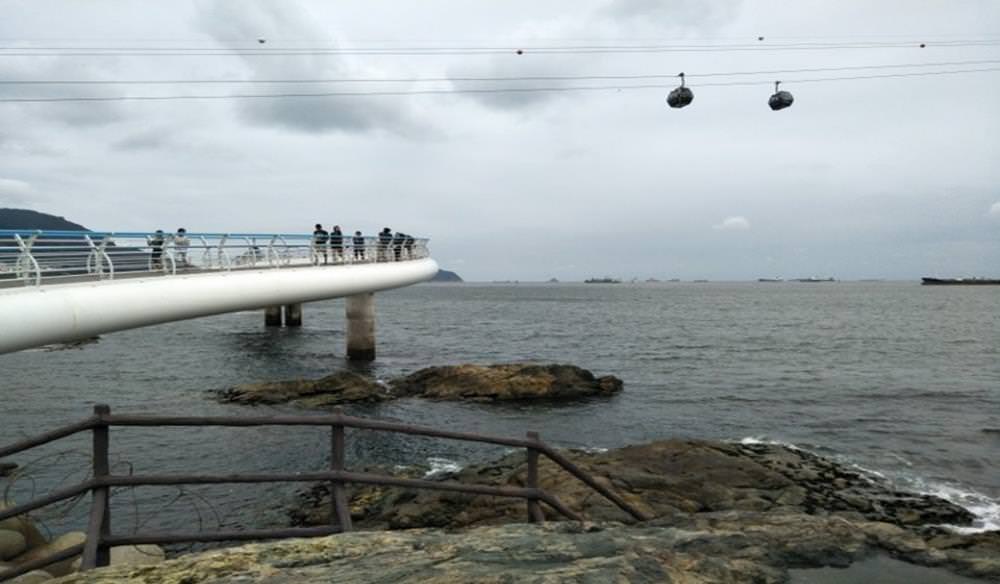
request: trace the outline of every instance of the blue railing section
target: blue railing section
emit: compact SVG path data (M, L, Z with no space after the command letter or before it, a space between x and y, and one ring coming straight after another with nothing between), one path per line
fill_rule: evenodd
M0 229L0 286L50 284L83 280L142 275L171 275L213 271L313 266L317 267L414 260L428 257L427 239L401 233L381 233L377 235L280 233L138 232Z

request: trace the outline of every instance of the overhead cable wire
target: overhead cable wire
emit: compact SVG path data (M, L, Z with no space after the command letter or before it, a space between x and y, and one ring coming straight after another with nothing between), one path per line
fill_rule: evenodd
M995 47L1000 45L1000 39L975 41L945 41L929 42L921 40L878 43L829 43L698 45L605 45L527 46L407 47L373 48L345 47L297 48L224 47L218 48L159 48L155 47L95 48L52 47L46 48L0 47L0 57L122 57L145 56L156 57L171 56L182 57L231 56L308 56L341 55L396 56L455 56L510 54L617 54L662 53L812 51L869 49Z
M464 38L460 39L395 38L391 39L355 37L343 31L331 31L323 36L297 37L283 37L261 36L252 37L150 38L64 37L38 37L32 38L0 37L0 43L90 43L98 46L113 43L245 43L249 45L261 44L262 39L265 43L318 43L331 42L337 39L350 39L351 43L398 45L402 43L435 45L467 45L471 43L484 43L496 44L499 37ZM672 39L661 36L627 37L532 37L531 42L595 43L654 42L664 43L673 42L749 41L774 40L792 41L843 40L877 42L897 41L901 39L926 39L975 40L1000 38L1000 34L993 33L951 32L934 32L924 31L901 33L857 34L832 34L791 35L767 34L765 30L763 34L749 34L718 36L699 36L695 39ZM502 42L512 42L507 35Z
M0 103L52 103L85 102L146 101L220 100L345 97L470 94L523 93L550 93L629 90L642 89L666 89L664 84L637 84L627 85L617 84L612 85L475 88L449 88L375 91L348 91L305 93L220 94L154 95L120 96L35 97L17 98L0 98ZM783 82L787 84L865 80L872 79L905 78L990 72L1000 71L1000 67L943 71L881 74L850 76L790 79ZM740 81L698 83L697 87L720 86L745 86L771 84L774 80L744 80Z
M675 78L676 74L659 74L552 75L496 76L409 77L387 78L317 78L295 79L183 79L89 80L0 80L0 86L29 85L198 85L223 84L314 84L337 83L423 83L446 82L512 82L535 81L583 81L612 80L667 79ZM863 70L901 69L1000 64L1000 59L867 65L787 69L698 73L687 74L688 78L722 77L760 75L784 75L789 74Z

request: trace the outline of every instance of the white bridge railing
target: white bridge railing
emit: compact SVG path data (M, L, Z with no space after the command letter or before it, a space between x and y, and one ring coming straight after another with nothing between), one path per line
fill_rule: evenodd
M0 230L0 288L19 285L36 286L55 283L156 275L171 275L230 270L340 265L403 261L429 257L427 239L401 234L372 236L334 235L321 243L312 234L214 233L188 233L183 235L154 232L113 232Z

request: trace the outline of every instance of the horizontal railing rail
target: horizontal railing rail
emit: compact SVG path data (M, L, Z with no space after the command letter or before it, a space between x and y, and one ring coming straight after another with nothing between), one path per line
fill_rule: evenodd
M107 405L94 407L94 415L82 421L0 448L0 460L83 431L92 431L93 467L92 478L32 500L0 510L0 520L25 514L45 506L90 492L92 501L85 543L0 573L0 582L81 554L81 570L108 565L111 546L128 545L255 540L328 535L352 530L351 517L345 489L345 484L368 484L522 499L526 501L529 521L540 522L546 520L540 504L544 503L564 517L578 521L582 518L553 495L539 487L538 461L541 454L591 488L636 520L647 520L644 514L591 476L532 432L522 439L440 430L420 426L349 416L340 411L327 415L305 416L228 417L112 415ZM237 427L274 426L317 426L330 428L330 470L292 473L262 473L211 475L189 474L163 475L116 475L111 473L109 461L110 440L109 427L138 427L218 426ZM329 526L180 533L112 534L110 527L110 500L112 488L121 487L257 483L282 483L287 482L328 482L331 489L331 522ZM524 487L487 485L411 478L347 470L345 462L345 427L482 443L526 449L527 475Z
M186 274L209 271L360 264L413 260L429 257L428 239L401 234L371 236L264 233L198 233L51 231L0 230L0 285L9 284L39 285L84 280L99 280L138 276Z

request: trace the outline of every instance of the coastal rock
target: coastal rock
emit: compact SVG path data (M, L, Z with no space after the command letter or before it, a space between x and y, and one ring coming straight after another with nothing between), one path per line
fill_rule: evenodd
M17 532L22 535L26 543L26 547L29 549L48 543L48 540L39 531L32 520L26 515L21 515L12 517L0 521L0 531L4 530ZM7 503L0 501L0 511L14 505L12 502Z
M429 367L391 382L394 393L399 395L451 400L460 399L507 400L544 399L560 399L613 394L621 391L624 383L614 376L596 377L588 370L572 365L553 364L545 365L523 364L502 364L486 366L464 364L464 365Z
M321 407L347 403L384 401L392 398L385 387L372 380L352 372L342 371L316 380L298 379L294 380L245 384L220 392L220 401L251 405L292 403L305 407Z
M936 497L897 491L891 486L838 463L807 452L778 445L750 445L698 440L670 440L600 452L564 451L574 463L652 519L641 524L542 456L539 462L539 486L557 497L568 507L591 521L630 523L639 528L651 525L713 533L698 549L715 558L745 558L749 550L766 556L798 550L787 557L809 556L801 565L789 559L780 565L787 568L824 565L846 566L868 550L879 550L917 565L940 566L968 576L1000 579L1000 531L964 537L932 526L940 524L969 525L975 517L963 508ZM355 526L359 529L470 528L525 522L525 505L522 500L388 487L355 487L349 502ZM435 476L434 480L506 486L524 486L527 472L524 454L516 452L491 463L467 467L455 473ZM325 485L318 485L301 495L300 503L291 513L292 523L300 525L327 524L331 502ZM546 519L558 521L564 518L543 504Z
M572 365L502 364L486 366L468 365L429 367L392 381L387 386L352 372L341 372L316 380L303 379L245 384L216 393L219 401L251 405L290 403L309 408L321 408L345 403L376 402L406 397L418 397L447 400L500 400L569 399L590 396L610 395L621 391L624 383L614 376L595 377L590 371Z
M9 560L23 553L27 547L25 539L23 535L16 531L4 530L0 530L0 560Z
M53 579L53 575L44 570L34 570L7 581L5 584L41 584Z
M513 524L451 531L422 529L391 532L356 532L321 538L292 540L244 546L184 556L155 566L104 568L63 578L60 584L107 584L127 581L139 584L232 582L251 583L312 583L341 582L385 584L399 582L455 583L522 583L587 582L706 584L785 584L790 568L844 567L877 551L869 531L873 524L861 521L853 523L840 518L797 515L715 513L685 525L630 527L614 523Z
M583 470L651 517L669 518L682 514L728 511L774 512L831 515L885 522L906 527L939 524L969 525L975 517L963 508L937 497L902 492L829 460L807 452L778 445L745 445L714 441L674 439L601 452L565 451L566 455ZM524 501L387 487L360 487L355 489L351 511L359 525L374 528L463 527L525 521ZM632 518L542 455L539 461L539 484L573 510L592 521L633 522ZM466 467L456 473L441 475L436 479L480 484L524 486L527 472L524 452L515 452L491 463ZM300 524L326 524L329 505L326 486L318 485L303 495L301 505L292 512L293 522ZM546 508L547 517L559 519L558 515Z
M15 559L14 563L19 566L35 560L43 558L79 544L83 544L86 540L86 535L82 532L68 532L48 543L31 549ZM74 563L79 557L79 553L77 555L48 566L44 569L55 577L63 576L72 572Z

